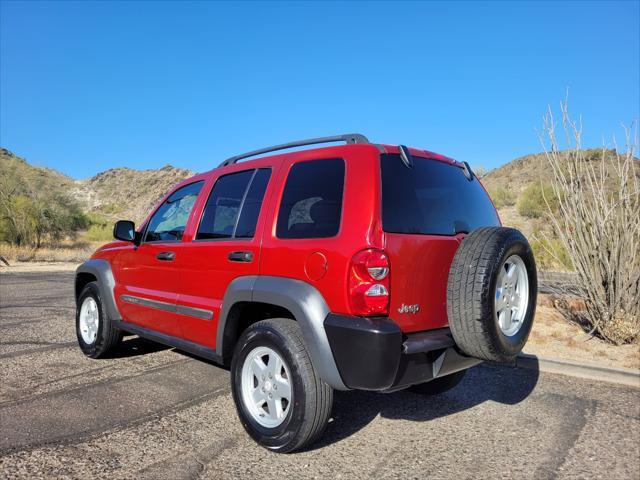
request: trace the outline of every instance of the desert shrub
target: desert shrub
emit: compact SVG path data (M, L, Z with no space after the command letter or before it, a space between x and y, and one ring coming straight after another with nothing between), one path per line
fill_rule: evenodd
M492 200L497 208L502 208L508 206L512 206L515 204L516 198L514 194L509 190L503 187L494 187L489 189L489 194Z
M101 206L101 211L105 213L106 214L114 214L118 213L124 209L119 205L114 203L106 203Z
M558 202L557 212L548 206L547 215L577 274L573 289L585 300L586 308L584 319L590 326L592 331L611 343L618 344L637 342L640 337L640 220L640 168L634 154L637 149L637 127L633 135L626 129L627 151L601 149L598 155L581 149L582 130L569 116L566 103L561 103L562 124L569 143L567 151L560 151L555 133L555 125L551 109L545 118L543 143L550 169L551 185Z
M539 238L535 233L530 243L533 251L537 267L541 270L573 270L571 260L567 251L564 247L561 241L555 238Z
M487 175L488 171L483 165L479 165L477 166L473 166L472 169L473 173L479 178L481 179Z
M529 218L538 218L542 217L546 214L550 207L553 212L557 211L558 203L552 187L548 184L543 184L539 182L534 182L525 188L518 200L517 205L518 213L523 216Z
M84 234L83 238L89 241L108 241L113 239L113 226L107 225L97 225L95 224L90 226L86 233Z
M84 240L98 242L104 242L113 240L113 222L101 216L94 213L89 213L87 216L89 227L82 237Z

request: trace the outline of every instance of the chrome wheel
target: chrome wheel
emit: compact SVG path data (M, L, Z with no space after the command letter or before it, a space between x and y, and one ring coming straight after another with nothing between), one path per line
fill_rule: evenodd
M268 428L274 428L282 424L287 415L291 405L292 395L292 384L290 372L288 367L280 355L272 349L268 347L261 346L254 349L248 354L243 363L241 378L241 387L243 403L253 419L261 425Z
M85 298L82 304L79 316L79 327L81 336L84 342L89 345L94 343L97 337L99 324L99 315L98 306L94 298L89 296Z
M529 285L526 267L521 257L517 255L513 255L506 259L499 272L496 284L494 307L494 312L496 320L503 334L507 336L514 336L521 328L525 318L528 307L529 295Z

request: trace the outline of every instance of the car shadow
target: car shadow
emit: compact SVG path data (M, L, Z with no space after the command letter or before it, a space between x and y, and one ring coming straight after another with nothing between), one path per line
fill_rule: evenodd
M539 373L536 360L531 364L531 369L527 369L487 364L482 364L470 369L461 383L451 390L440 395L428 396L417 394L407 390L391 393L385 393L358 391L344 392L338 391L334 392L334 403L331 420L324 434L318 442L311 446L306 450L315 450L347 438L365 427L379 415L384 418L424 422L454 414L473 408L487 401L493 401L509 405L515 405L526 399L534 389L538 381Z
M515 405L526 399L533 391L539 379L539 367L537 357L530 356L526 368L517 368L513 366L484 363L468 370L463 380L454 388L442 394L430 396L417 394L407 390L390 393L359 391L335 391L331 420L320 440L303 451L310 451L319 449L347 438L368 425L379 415L383 418L424 422L454 414L473 408L487 401L492 401L508 405ZM110 358L126 358L171 349L176 353L228 371L228 367L223 366L193 354L134 336L124 340Z
M212 360L187 352L175 347L166 345L134 335L125 335L125 337L119 345L111 353L99 358L107 359L125 358L139 356L161 351L169 350L183 356L191 358L198 361L203 362L224 370L229 370L228 366L224 366Z
M219 369L227 371L230 371L230 365L223 365L213 360L196 355L178 348L174 348L172 351L180 355L191 358L200 362L206 363Z
M144 355L170 349L171 347L136 336L128 336L130 337L125 337L118 347L112 353L101 358L109 359L126 358Z

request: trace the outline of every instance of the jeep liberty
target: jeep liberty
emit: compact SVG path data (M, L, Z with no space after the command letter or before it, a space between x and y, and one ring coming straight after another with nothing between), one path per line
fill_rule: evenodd
M518 230L502 227L494 205L469 165L426 150L370 143L363 135L349 134L283 144L232 157L214 169L180 182L159 203L138 229L131 221L118 221L113 228L116 241L103 246L76 270L75 284L77 340L82 351L92 359L108 355L127 334L139 335L230 367L231 388L240 421L254 441L275 452L292 452L318 440L330 418L334 390L364 390L388 392L408 388L425 395L441 393L459 384L467 369L483 361L511 362L523 348L531 329L535 311L537 287L536 267L530 245ZM283 152L279 151L314 144L312 149ZM346 144L317 147L319 143Z

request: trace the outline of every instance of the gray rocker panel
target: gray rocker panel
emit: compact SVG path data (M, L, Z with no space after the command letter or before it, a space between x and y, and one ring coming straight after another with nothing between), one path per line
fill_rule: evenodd
M90 259L79 266L76 270L76 276L80 273L88 273L93 275L97 280L97 285L100 291L100 296L110 319L115 320L123 320L117 308L114 295L113 289L115 285L115 280L110 265L106 260L100 259Z
M216 351L223 352L223 336L229 311L235 302L250 301L272 304L282 307L290 311L300 325L305 342L310 354L313 364L321 378L332 387L339 390L348 390L341 378L330 347L323 323L330 310L320 292L311 285L302 281L283 277L263 276L249 276L236 278L229 286L223 301L223 307L219 318Z
M339 374L324 328L323 322L329 312L329 308L318 290L309 284L295 279L267 276L244 276L236 279L230 284L226 291L217 327L216 355L223 351L223 339L228 313L235 303L252 301L272 304L285 308L291 312L299 324L313 363L321 378L334 388L340 390L347 390ZM116 321L122 321L122 317L116 306L113 290L115 282L109 263L101 259L90 259L77 268L76 273L89 273L96 277L102 300L109 318Z

